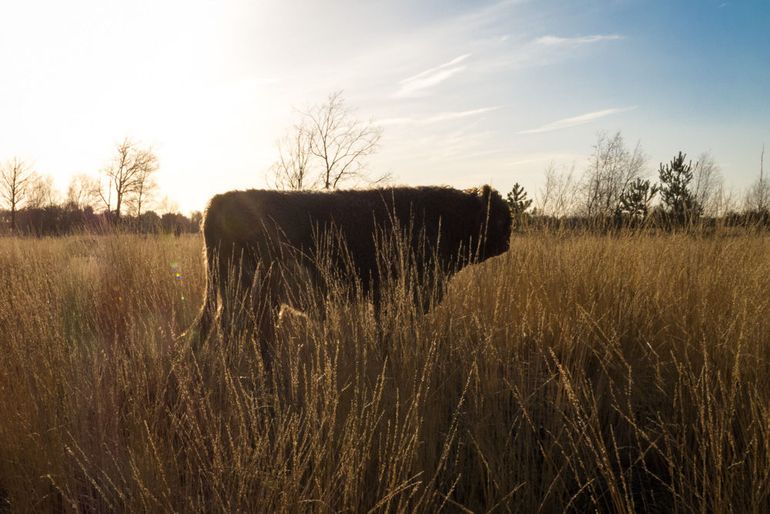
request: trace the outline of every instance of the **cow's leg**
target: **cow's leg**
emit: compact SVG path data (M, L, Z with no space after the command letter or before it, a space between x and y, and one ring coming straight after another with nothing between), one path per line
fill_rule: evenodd
M254 273L244 279L250 279L249 315L263 363L266 370L270 371L274 358L277 320L280 304L280 290L278 286L278 265L275 261L268 264L262 262L254 265Z
M213 329L217 314L217 306L219 275L218 257L215 249L207 248L206 253L206 284L205 295L202 308L198 318L197 328L198 332L195 336L199 347L203 345L209 338Z
M219 318L220 328L223 336L240 338L248 326L248 312L250 294L254 273L253 265L247 254L238 248L233 248L232 254L224 256L220 259L219 271L220 275L219 286L219 292L221 300L221 308Z
M256 335L263 363L267 372L271 370L275 354L276 326L279 308L280 307L271 303L262 305L257 320L257 331Z

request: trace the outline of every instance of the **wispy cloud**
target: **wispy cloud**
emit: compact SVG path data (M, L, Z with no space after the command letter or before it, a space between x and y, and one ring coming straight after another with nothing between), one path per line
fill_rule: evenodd
M534 40L535 44L548 47L568 46L572 46L588 44L606 41L622 40L624 37L617 34L596 34L598 35L593 35L573 37L563 37L551 35L543 36Z
M565 163L575 162L584 160L588 155L575 153L548 153L543 152L539 153L534 153L519 155L513 160L505 162L506 166L518 167L531 164L552 162Z
M552 122L537 128L520 131L517 134L528 134L541 133L553 131L586 124L599 119L612 115L633 110L637 108L636 106L628 106L630 107L613 108L586 113L574 117L566 118Z
M486 107L462 111L457 111L443 112L424 118L413 118L409 117L393 118L384 119L378 122L379 125L425 125L461 119L478 115L494 111L500 108L499 106Z
M416 75L404 79L399 82L400 86L399 90L395 93L394 97L405 97L418 96L424 93L425 90L435 86L466 69L466 66L462 63L472 54L463 54L443 64L426 70Z

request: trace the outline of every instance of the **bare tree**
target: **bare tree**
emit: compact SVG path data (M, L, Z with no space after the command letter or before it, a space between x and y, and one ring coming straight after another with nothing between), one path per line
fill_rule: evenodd
M15 232L16 228L16 214L19 209L27 199L29 191L30 181L34 178L34 173L28 164L17 158L13 158L0 167L0 196L1 197L11 213L11 232Z
M158 189L158 185L154 177L157 166L151 167L143 167L140 171L137 180L136 187L132 195L127 199L134 216L140 217L143 211L152 200Z
M107 180L106 188L100 188L99 193L102 200L109 210L111 206L111 194L115 194L115 215L118 220L122 213L123 206L134 197L146 186L147 182L157 170L158 166L157 156L150 149L141 147L130 139L127 138L116 146L116 153L111 163L102 171Z
M561 217L571 213L575 206L576 202L576 196L578 184L575 178L575 167L574 162L569 168L565 167L558 170L553 162L550 162L545 170L545 182L538 194L536 203L538 211L547 215L551 215L557 217Z
M101 205L106 213L112 212L112 191L113 191L111 182L109 178L105 176L98 179L93 185L94 186L93 193L97 199L97 203Z
M706 151L699 155L696 163L693 168L693 179L692 188L695 199L702 208L705 215L710 216L717 216L718 206L717 194L722 184L722 179L720 169L710 152Z
M52 177L33 174L28 183L28 192L27 196L26 207L39 209L53 205L57 202L57 197Z
M638 142L631 152L626 147L621 133L617 132L614 136L609 137L604 133L599 134L583 180L583 208L587 216L609 216L614 214L617 209L622 195L629 185L638 178L642 178L643 172L646 162L646 158Z
M376 151L382 134L381 129L370 122L365 122L355 118L353 112L345 104L341 90L330 94L324 103L312 107L301 113L301 120L279 145L279 159L271 169L276 187L295 189L312 188L317 187L328 190L337 188L344 183L357 180L373 184L388 179L387 175L374 178L367 172L366 159Z
M293 190L312 189L317 185L319 177L311 174L310 163L311 153L310 149L311 135L309 131L301 125L295 125L292 131L285 136L278 144L279 159L273 165L270 170L273 177L274 184L277 189L288 189Z
M72 176L67 192L67 203L74 206L79 209L87 207L94 207L100 198L99 192L101 188L98 178L83 174Z
M157 207L157 211L160 213L179 213L179 207L178 203L173 200L168 196L166 195L158 202Z
M713 210L712 215L717 218L725 217L728 213L738 211L738 206L737 197L734 191L725 187L724 183L720 183L716 189L713 197L711 200Z
M760 160L760 171L759 178L750 187L746 195L745 206L748 211L760 213L770 211L770 181L764 174L764 158L765 148L763 144Z

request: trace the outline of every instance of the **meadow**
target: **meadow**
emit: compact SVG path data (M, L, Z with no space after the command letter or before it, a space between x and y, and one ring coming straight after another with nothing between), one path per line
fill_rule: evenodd
M378 325L365 299L353 299L332 287L321 299L325 317L316 315L320 308L280 326L269 373L263 368L257 342L248 337L211 340L201 351L192 352L189 338L179 336L195 318L205 285L200 237L76 236L54 239L0 238L0 512L721 512L762 513L770 510L770 235L735 231L713 235L532 233L514 234L509 252L454 275L443 301L426 314L413 307L409 280L393 281Z

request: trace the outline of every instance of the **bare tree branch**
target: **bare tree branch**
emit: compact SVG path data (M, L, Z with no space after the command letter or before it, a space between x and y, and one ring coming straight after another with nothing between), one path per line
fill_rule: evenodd
M123 206L138 199L139 211L143 200L148 190L153 174L158 170L158 159L151 149L141 147L130 139L126 138L116 146L116 154L111 163L102 171L107 180L107 191L100 187L100 196L109 211L111 204L111 196L114 191L116 204L114 213L117 219L121 217Z
M311 173L310 164L310 134L303 126L297 125L290 134L286 135L283 140L278 143L279 158L270 169L274 185L278 189L302 190L315 187L317 180Z
M325 103L314 106L300 113L303 120L279 143L279 158L270 171L273 176L275 187L293 189L317 188L326 189L336 189L344 183L359 180L370 184L381 182L389 178L388 174L378 177L371 177L367 172L365 160L376 151L382 134L381 129L370 122L364 122L355 118L351 110L346 107L341 90L330 94Z
M29 182L28 195L26 207L31 208L44 208L55 204L57 200L52 177L33 174Z
M693 168L693 193L697 202L703 209L704 214L708 216L715 216L719 210L717 199L717 193L721 187L722 183L722 179L719 166L710 152L706 151L701 153L698 157L697 161Z
M630 152L626 147L621 133L617 132L614 136L608 137L605 133L600 133L584 177L583 188L583 209L585 214L589 216L610 216L616 211L623 193L631 183L642 176L647 161L639 143Z
M760 172L759 177L750 187L746 194L745 203L746 210L758 213L770 211L770 182L764 174L764 157L765 149L763 144L760 160Z
M94 208L101 197L100 192L101 188L98 179L88 175L82 174L72 176L67 192L67 203L79 209L83 209L87 207Z
M575 207L579 184L575 177L575 167L574 163L568 168L565 167L558 170L553 162L550 162L545 170L545 183L538 193L536 202L537 210L544 214L559 217L571 214Z
M0 196L11 212L11 231L15 233L16 227L16 213L24 204L28 198L30 185L35 175L30 166L23 161L17 158L13 158L0 167Z

